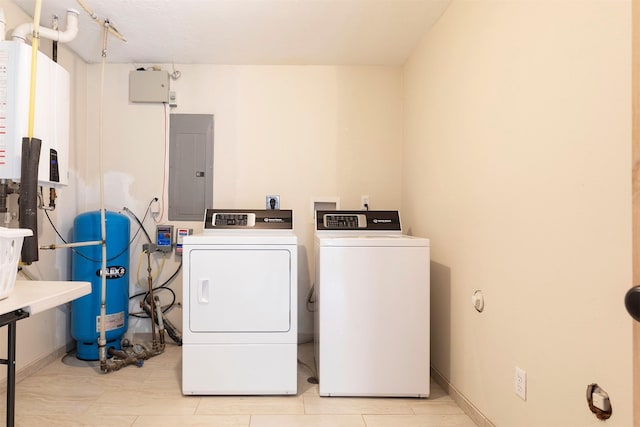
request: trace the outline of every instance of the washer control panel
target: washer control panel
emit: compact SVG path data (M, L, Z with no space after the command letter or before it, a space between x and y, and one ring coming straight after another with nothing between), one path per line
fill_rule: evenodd
M366 216L362 214L336 214L330 213L323 215L323 219L324 227L330 229L348 229L350 230L366 228L367 226Z
M334 230L357 231L401 231L401 225L398 211L359 211L316 211L316 231Z

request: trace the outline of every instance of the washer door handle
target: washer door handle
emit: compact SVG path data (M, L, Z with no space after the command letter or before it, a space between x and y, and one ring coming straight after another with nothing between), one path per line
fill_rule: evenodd
M209 279L199 279L197 289L198 287L198 302L202 304L208 304L209 302Z

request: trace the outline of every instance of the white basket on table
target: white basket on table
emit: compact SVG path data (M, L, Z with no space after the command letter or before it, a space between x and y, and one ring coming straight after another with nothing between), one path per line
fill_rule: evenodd
M0 299L7 298L14 288L19 261L24 238L33 235L33 231L29 229L9 228L0 227Z

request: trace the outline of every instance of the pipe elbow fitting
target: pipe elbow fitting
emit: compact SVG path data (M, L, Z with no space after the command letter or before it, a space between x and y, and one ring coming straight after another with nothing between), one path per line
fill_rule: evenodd
M48 39L62 43L66 43L72 41L78 35L78 22L79 12L74 9L67 9L67 26L66 31L54 30L44 27L40 27L39 32L39 37ZM33 23L25 23L16 27L13 32L12 35L13 40L21 40L26 43L27 36L33 33Z
M77 35L79 30L78 25L79 12L74 9L67 9L67 21L66 30L63 32L58 31L58 38L56 41L63 43L67 43L75 39Z
M20 40L24 42L26 42L27 35L32 33L33 31L33 23L23 23L15 28L12 33L12 39L15 40Z

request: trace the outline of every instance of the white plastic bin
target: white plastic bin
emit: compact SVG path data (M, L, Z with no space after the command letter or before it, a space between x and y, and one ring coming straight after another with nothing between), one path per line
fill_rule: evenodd
M31 229L8 228L0 227L0 300L9 296L13 289L15 284L18 265L22 248L24 237L34 235Z

